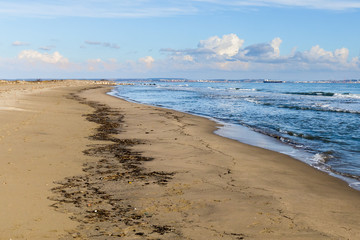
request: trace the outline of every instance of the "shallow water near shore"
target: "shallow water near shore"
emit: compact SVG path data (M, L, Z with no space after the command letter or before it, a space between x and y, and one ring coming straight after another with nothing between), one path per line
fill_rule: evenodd
M218 130L217 134L246 143L286 154L305 162L314 167L327 172L348 182L353 188L360 189L360 120L360 84L318 83L285 83L279 84L212 81L190 81L133 80L124 82L133 84L117 87L112 91L111 95L142 103L169 108L180 111L212 118L223 123L224 127Z

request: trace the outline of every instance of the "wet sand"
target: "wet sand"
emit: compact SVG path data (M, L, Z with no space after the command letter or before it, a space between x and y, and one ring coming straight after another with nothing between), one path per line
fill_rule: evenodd
M285 155L250 146L212 134L217 127L215 123L203 118L165 109L127 102L105 94L111 88L83 85L47 88L38 93L34 90L22 95L10 95L0 105L1 141L0 184L0 239L189 239L360 239L360 193L348 187L346 183L329 176Z

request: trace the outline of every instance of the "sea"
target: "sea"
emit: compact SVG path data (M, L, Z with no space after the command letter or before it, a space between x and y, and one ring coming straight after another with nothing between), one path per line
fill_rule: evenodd
M286 154L306 163L313 167L346 181L353 188L360 190L360 84L340 83L325 83L293 82L275 83L220 80L136 79L130 80L116 80L123 85L118 86L109 94L130 101L172 109L183 112L206 117L218 122L222 125L215 133L248 144L268 149Z

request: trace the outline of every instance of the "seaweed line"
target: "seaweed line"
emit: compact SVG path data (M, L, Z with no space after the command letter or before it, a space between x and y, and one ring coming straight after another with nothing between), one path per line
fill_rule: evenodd
M68 213L72 219L80 223L76 229L61 237L62 239L170 239L178 238L181 234L172 227L155 225L150 222L152 215L139 212L132 204L130 199L123 198L121 193L125 186L135 181L143 187L152 184L166 185L175 173L158 171L147 171L143 166L143 162L152 161L152 158L145 157L129 148L137 144L145 144L139 139L121 139L117 136L121 134L124 115L118 110L97 102L89 101L80 97L74 92L65 97L87 105L94 108L94 112L83 116L88 120L98 124L95 134L88 137L95 142L102 141L94 144L82 152L86 155L95 157L98 161L85 163L83 169L84 174L67 178L55 183L59 185L51 190L55 195L49 198L55 203L51 205L58 211ZM92 88L86 88L78 92L87 90Z

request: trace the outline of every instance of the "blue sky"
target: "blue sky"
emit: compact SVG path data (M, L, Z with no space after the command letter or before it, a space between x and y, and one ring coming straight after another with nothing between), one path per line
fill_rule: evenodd
M52 1L36 0L30 1L20 0L0 1L0 78L115 78L182 77L194 79L205 78L227 78L231 79L254 78L264 78L288 80L333 79L360 79L360 32L358 26L360 22L360 1L350 0L300 0L296 1L284 0L159 0L65 0Z

